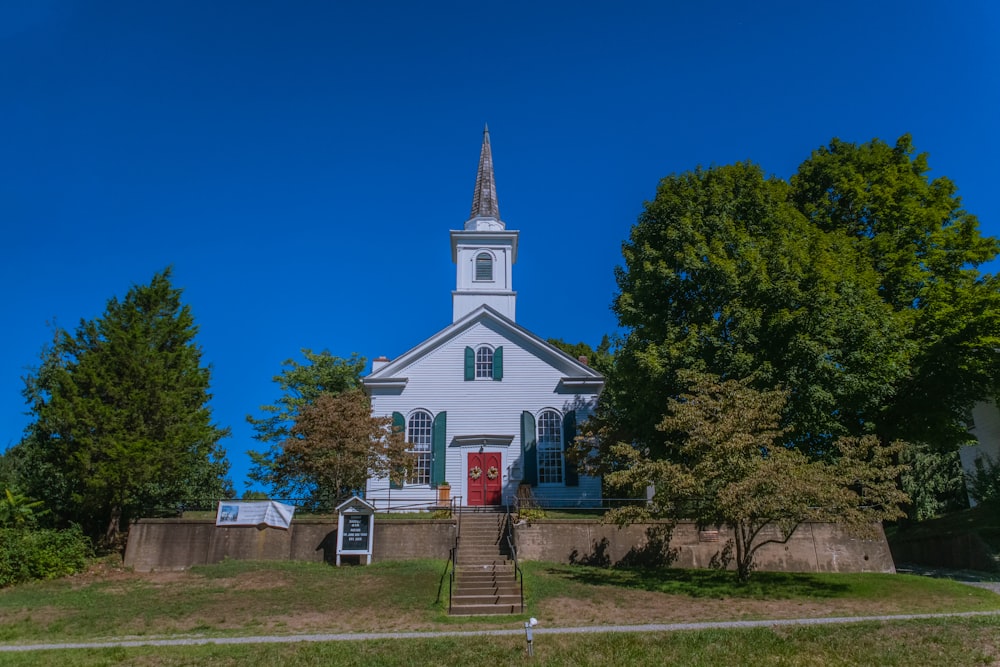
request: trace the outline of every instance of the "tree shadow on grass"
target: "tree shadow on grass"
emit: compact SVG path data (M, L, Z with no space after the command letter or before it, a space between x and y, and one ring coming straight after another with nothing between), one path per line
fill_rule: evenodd
M755 572L749 582L739 583L735 571L730 571L640 567L628 567L604 568L577 565L548 568L544 571L546 575L581 584L596 586L609 586L702 598L784 599L797 598L835 598L849 595L852 587L849 583L834 583L821 576L805 573Z

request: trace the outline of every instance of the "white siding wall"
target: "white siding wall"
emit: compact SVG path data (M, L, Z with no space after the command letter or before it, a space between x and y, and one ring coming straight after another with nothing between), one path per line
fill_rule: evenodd
M452 444L456 436L497 435L514 437L509 447L486 446L484 451L500 451L502 455L503 495L505 501L515 495L520 479L511 479L511 469L523 469L521 462L521 414L525 409L536 415L544 408L556 409L562 414L576 408L578 423L582 423L595 403L597 394L558 393L557 389L563 373L536 356L540 351L531 346L524 349L487 323L478 323L399 372L399 376L408 378L408 382L401 394L375 390L372 397L374 415L389 416L395 411L407 416L415 409L425 409L436 415L442 411L447 411L447 449L446 476L454 495L462 496L464 505L468 500L466 465L468 452L479 452L479 446L461 447ZM475 348L483 344L503 347L503 380L464 381L465 346ZM533 488L536 498L568 504L578 503L591 504L600 500L600 479L580 475L580 486L540 485ZM406 486L403 490L392 490L393 505L407 497L429 498L428 486ZM388 486L384 480L371 480L367 496L378 504Z

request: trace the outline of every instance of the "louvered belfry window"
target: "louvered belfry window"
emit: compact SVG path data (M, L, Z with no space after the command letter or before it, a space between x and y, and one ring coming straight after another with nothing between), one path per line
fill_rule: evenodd
M475 259L475 281L493 281L493 261L491 256L487 253L479 253Z

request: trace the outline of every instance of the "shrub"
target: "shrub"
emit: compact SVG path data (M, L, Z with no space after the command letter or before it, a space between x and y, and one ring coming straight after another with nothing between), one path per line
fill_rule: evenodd
M78 526L63 530L41 529L37 530L21 529L0 529L0 588L35 579L51 579L72 574L83 570L92 551L90 542Z
M1000 505L1000 457L994 460L986 454L975 460L975 472L969 475L969 484L970 494L977 503L989 505Z

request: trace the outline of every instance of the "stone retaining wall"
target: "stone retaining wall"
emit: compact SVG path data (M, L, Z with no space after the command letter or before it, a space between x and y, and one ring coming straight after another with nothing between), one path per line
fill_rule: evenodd
M677 567L706 568L716 561L730 536L726 529L701 531L692 523L679 523L665 544L667 524L636 524L622 528L593 521L547 520L543 519L519 526L516 531L518 552L521 559L601 565L650 564L671 564ZM860 540L851 536L834 524L803 524L786 544L769 544L756 553L757 569L768 571L816 572L895 572L892 556L880 526L875 540Z
M335 561L337 522L329 520L294 520L289 530L236 526L216 527L214 520L168 519L141 519L130 526L124 565L140 571L185 569L193 565L216 563L224 559ZM592 520L539 520L517 526L515 536L520 559L601 565L670 563L679 567L709 567L728 539L726 531L700 531L692 524L679 524L674 530L668 545L663 543L665 524L634 525L622 528ZM851 537L832 524L807 524L800 527L789 543L768 545L758 553L758 569L782 571L894 572L893 560L881 529L877 540L863 541ZM380 520L376 515L373 561L421 558L446 559L454 539L455 524L453 520Z
M1000 571L1000 560L992 554L988 545L975 533L963 533L958 535L927 537L910 537L897 534L891 545L893 557L898 562L954 569L969 569L983 571Z
M328 520L294 520L289 530L269 527L261 529L250 526L216 526L214 519L140 519L130 526L124 564L138 571L185 569L194 565L217 563L225 558L245 560L294 560L324 562L335 562L337 522ZM373 560L400 560L416 558L432 558L447 559L454 537L454 522L447 520L380 520L376 518L373 538Z

